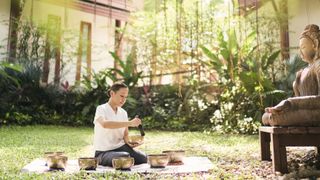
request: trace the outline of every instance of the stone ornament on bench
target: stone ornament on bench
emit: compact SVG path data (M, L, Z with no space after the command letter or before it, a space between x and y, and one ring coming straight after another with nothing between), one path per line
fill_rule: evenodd
M301 34L299 44L301 59L309 64L309 65L297 73L293 86L294 92L296 97L286 99L282 101L277 105L273 107L269 107L265 109L265 113L262 117L262 121L264 125L270 125L273 127L267 126L263 126L259 128L259 132L261 149L261 160L272 160L273 170L274 172L278 171L282 173L288 173L286 147L289 146L315 146L319 151L320 143L320 48L320 31L317 25L312 24L305 27L304 32ZM270 143L272 146L272 151L270 151Z
M295 82L294 80L293 86L294 92L296 97L285 100L281 102L275 107L269 107L265 109L265 113L262 118L263 125L282 126L320 126L320 57L320 31L317 25L312 24L305 27L304 32L301 34L299 44L300 53L302 60L308 63L308 66L298 72L297 71Z

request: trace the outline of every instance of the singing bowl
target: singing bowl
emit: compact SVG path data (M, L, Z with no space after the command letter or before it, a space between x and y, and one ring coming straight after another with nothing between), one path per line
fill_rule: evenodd
M166 167L169 161L169 157L168 155L163 153L164 154L152 154L148 155L148 162L152 169L153 168L162 168Z
M82 157L78 159L78 163L80 170L96 170L96 169L98 165L98 160L96 158L92 157Z
M123 170L130 169L134 164L134 158L130 157L120 157L116 158L113 158L112 160L112 164L113 168L115 168L117 170Z
M44 158L46 163L45 164L46 167L48 164L47 159L48 161L48 156L55 155L65 155L64 152L60 151L55 151L57 152L45 152L44 154Z
M132 135L128 136L128 143L129 143L133 145L138 144L142 144L144 140L144 136L138 135Z
M184 157L185 157L185 151L183 150L169 150L161 152L164 153L168 155L169 157L169 162L174 163L178 162L182 162Z
M47 158L47 164L50 169L65 169L66 167L67 162L68 158L67 156L54 154L52 155L48 155Z

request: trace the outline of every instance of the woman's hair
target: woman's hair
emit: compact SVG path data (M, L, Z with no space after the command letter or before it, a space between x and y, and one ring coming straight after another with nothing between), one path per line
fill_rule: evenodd
M115 83L108 89L107 94L110 98L111 94L110 93L111 91L116 92L118 91L122 88L127 88L129 87L125 84L121 82L117 82Z

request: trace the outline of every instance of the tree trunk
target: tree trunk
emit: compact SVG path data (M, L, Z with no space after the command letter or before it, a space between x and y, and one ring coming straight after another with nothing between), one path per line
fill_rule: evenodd
M282 0L280 3L280 12L282 12L282 15L280 15L280 34L281 48L282 60L285 60L290 58L289 51L289 35L288 18L288 0Z
M45 50L45 55L43 65L43 69L42 82L46 84L48 83L49 72L50 64L49 62L50 58L50 44L48 40L46 41Z
M16 58L16 54L18 35L18 27L20 18L22 13L24 2L25 1L17 0L11 0L10 17L9 27L8 46L8 50L9 54L8 58L9 62L14 62Z

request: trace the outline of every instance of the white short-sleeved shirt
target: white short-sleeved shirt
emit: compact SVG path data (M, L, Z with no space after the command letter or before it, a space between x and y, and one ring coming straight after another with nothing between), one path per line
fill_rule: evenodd
M104 104L100 105L97 107L93 123L94 123L94 150L97 151L104 151L113 150L120 147L125 144L123 139L124 135L125 128L120 128L114 129L104 128L100 123L96 121L99 117L103 117L105 120L110 121L128 121L128 117L126 111L120 107L118 107L117 112L116 114L115 112L108 103Z

